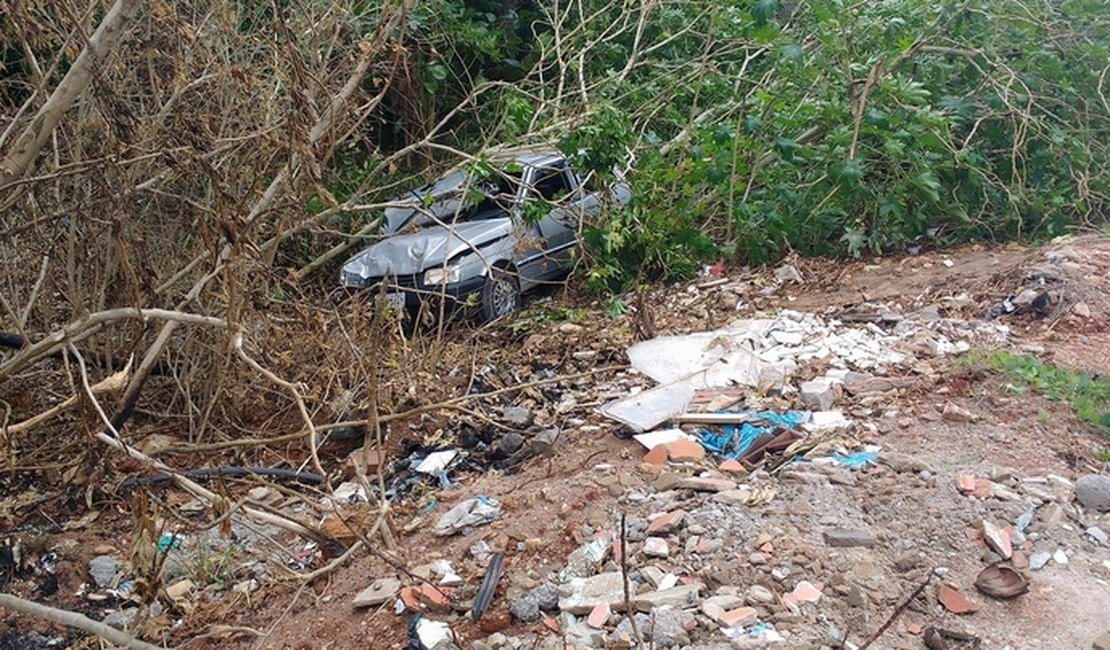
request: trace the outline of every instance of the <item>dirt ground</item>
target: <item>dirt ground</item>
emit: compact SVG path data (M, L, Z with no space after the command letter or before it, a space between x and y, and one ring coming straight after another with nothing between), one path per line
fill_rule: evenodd
M425 618L447 622L459 648L565 648L587 624L555 610L527 623L510 614L510 604L546 580L557 583L572 551L626 520L628 569L637 585L649 579L650 567L704 587L688 609L686 634L674 646L697 648L764 647L756 638L729 639L701 605L709 596L735 593L784 639L765 647L812 648L857 647L888 623L871 648L924 648L924 629L941 628L979 637L981 648L1087 648L1110 629L1110 549L1086 532L1092 525L1110 532L1110 515L1086 511L1075 502L1071 485L1080 474L1107 473L1108 439L1063 402L1049 400L960 354L935 357L898 375L915 381L882 395L841 395L836 406L856 422L855 439L880 446L879 461L860 468L792 463L779 471L729 475L713 457L689 463L651 464L625 428L597 412L597 407L653 382L627 369L624 349L640 337L715 329L741 317L773 316L785 308L836 318L883 309L901 315L935 304L944 317L979 321L991 314L1011 331L1003 346L1067 368L1106 373L1110 365L1110 238L1087 234L1034 248L973 246L919 255L855 261L793 260L779 269L733 270L650 291L622 318L605 318L598 304L561 295L585 315L572 321L541 322L520 330L490 329L483 335L490 366L528 368L520 380L603 371L513 394L514 403L535 413L535 424L519 428L530 445L537 431L558 427L559 435L524 464L500 470L485 462L451 471L449 489L426 480L391 508L392 540L374 542L316 580L298 580L293 572L318 570L328 562L326 550L275 530L241 530L239 550L206 558L213 581L168 604L146 627L146 638L211 648L410 648L411 612L397 613L395 599L364 609L351 606L353 597L380 577L396 576L413 585L435 560L448 560L462 582L447 591L451 603L424 611ZM122 499L90 526L39 534L46 517L63 527L84 512L7 509L5 591L101 619L119 601L89 601L88 563L97 554L130 559L128 504ZM1006 601L982 595L972 583L991 559L981 533L983 520L1011 524L1033 505L1038 507L1012 562L1030 582L1028 593ZM60 627L5 611L0 647L43 648L53 638L77 647L95 647ZM501 503L496 520L447 538L432 534L433 523L452 506L479 494ZM676 488L674 480L697 475L768 487L775 495L764 504L738 505L713 492ZM490 559L471 550L481 542L504 554L502 576L483 619L471 623L469 611ZM654 517L680 508L686 513L681 527L661 535L670 549L665 557L644 553L645 530ZM428 421L398 424L390 436L390 453L401 454L400 440L426 428L451 428L454 417L438 416ZM613 635L623 617L614 610L584 647L628 647ZM980 605L974 614L955 614L937 601L943 583ZM1046 293L1049 305L1029 314L1004 306L1029 286ZM825 535L834 527L866 531L874 538L871 546L834 546ZM10 552L18 540L22 553L54 568L20 571ZM801 580L818 587L817 602L787 602ZM999 487L978 496L959 490L960 475ZM326 462L340 466L349 447L324 448ZM1023 567L1038 553L1057 554L1041 569ZM762 586L774 596L768 603L753 597L752 586ZM598 563L595 572L621 569L613 558ZM166 503L184 507L188 500L163 493ZM198 578L196 555L187 574Z

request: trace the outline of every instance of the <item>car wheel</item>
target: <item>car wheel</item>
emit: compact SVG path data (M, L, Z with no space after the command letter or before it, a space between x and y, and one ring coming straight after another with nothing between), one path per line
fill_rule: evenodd
M495 268L490 273L482 288L481 295L481 316L484 321L492 321L517 311L521 305L521 294L518 281L509 269Z

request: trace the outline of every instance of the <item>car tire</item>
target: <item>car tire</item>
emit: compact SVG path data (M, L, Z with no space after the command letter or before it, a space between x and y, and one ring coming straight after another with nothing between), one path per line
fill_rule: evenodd
M518 280L510 269L493 268L481 289L480 315L484 322L489 322L513 313L519 310L521 306L522 298Z

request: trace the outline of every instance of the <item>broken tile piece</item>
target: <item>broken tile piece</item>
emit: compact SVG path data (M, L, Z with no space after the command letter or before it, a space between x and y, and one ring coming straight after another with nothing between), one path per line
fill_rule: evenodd
M976 612L980 609L980 605L977 603L968 599L953 587L947 584L941 584L937 593L937 600L950 612L956 614L968 614Z

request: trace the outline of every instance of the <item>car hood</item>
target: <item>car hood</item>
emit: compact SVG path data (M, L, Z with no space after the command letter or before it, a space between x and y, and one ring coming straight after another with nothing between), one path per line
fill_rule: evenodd
M512 231L513 225L510 218L506 217L455 224L451 226L431 226L414 233L391 236L369 247L348 261L343 268L344 274L357 276L363 279L391 276L414 275L451 259L464 251L477 249L483 245L509 235Z

